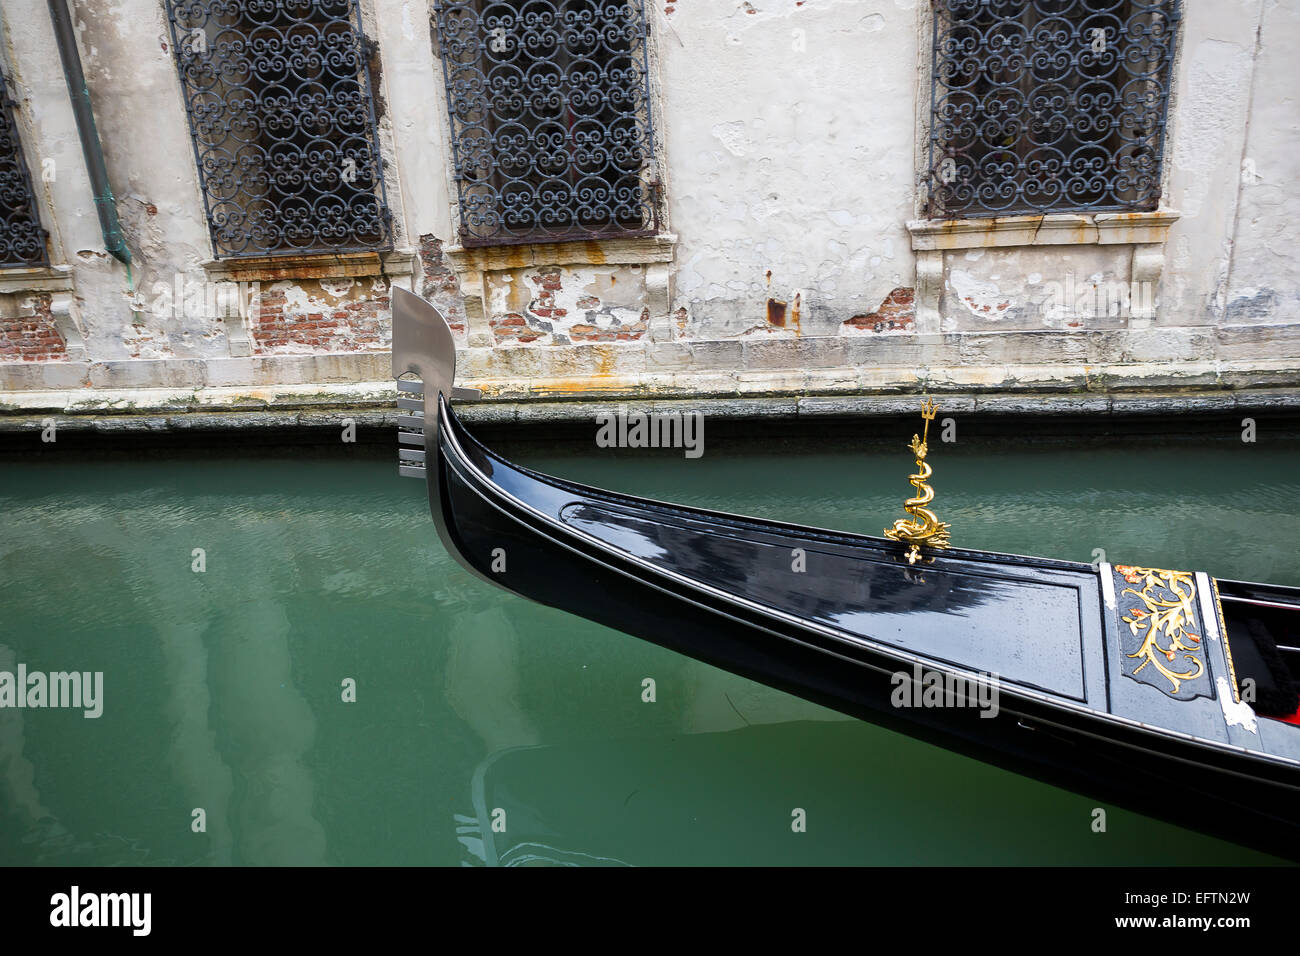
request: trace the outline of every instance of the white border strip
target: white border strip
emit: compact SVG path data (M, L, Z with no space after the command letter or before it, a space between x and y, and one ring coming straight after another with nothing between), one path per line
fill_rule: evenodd
M1204 633L1222 650L1221 668L1228 673L1216 676L1215 682L1226 725L1240 727L1253 734L1258 735L1257 717L1252 707L1244 701L1239 701L1237 692L1230 682L1231 669L1228 665L1228 648L1220 633L1218 611L1214 604L1212 584L1207 572L1195 572L1194 576L1199 592L1199 599Z
M1115 612L1117 605L1113 579L1112 564L1103 561L1098 564L1100 583L1106 609Z

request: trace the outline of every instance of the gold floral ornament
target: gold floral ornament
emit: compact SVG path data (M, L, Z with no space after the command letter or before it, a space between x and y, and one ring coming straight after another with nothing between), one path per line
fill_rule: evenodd
M1200 649L1201 637L1187 630L1187 626L1196 620L1193 602L1196 593L1192 573L1119 565L1114 570L1132 585L1142 584L1141 590L1126 587L1120 594L1131 594L1141 600L1142 605L1129 608L1121 620L1128 625L1133 635L1144 638L1139 648L1127 657L1134 659L1144 658L1134 671L1134 676L1150 663L1172 683L1174 695L1178 693L1183 681L1194 680L1204 674L1204 663L1194 652ZM1170 593L1172 598L1157 593L1161 588Z
M919 472L909 476L909 481L920 493L904 502L904 510L913 518L896 520L892 528L885 529L883 533L888 538L911 545L907 555L908 564L914 564L920 556L920 547L924 545L931 548L942 549L949 547L949 524L938 520L935 514L925 507L936 497L934 491L926 482L932 474L932 467L925 461L928 451L927 441L929 424L935 417L938 407L929 398L922 404L922 414L925 424L922 436L914 435L909 447L915 456Z

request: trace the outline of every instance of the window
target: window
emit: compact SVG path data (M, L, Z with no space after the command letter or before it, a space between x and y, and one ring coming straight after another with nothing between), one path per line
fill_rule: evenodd
M462 245L474 246L652 235L657 231L661 189L654 169L645 12L640 0L436 0L435 17L450 113Z
M24 156L14 112L14 103L9 94L9 79L0 72L0 268L42 267L47 264L45 232L40 223L32 182Z
M926 217L931 218L983 217L1056 211L1133 211L1157 208L1171 68L1179 11L1178 0L934 0L932 97Z
M390 248L390 224L377 141L375 109L367 66L371 50L361 30L356 0L168 0L168 11L209 225L217 258L355 252Z

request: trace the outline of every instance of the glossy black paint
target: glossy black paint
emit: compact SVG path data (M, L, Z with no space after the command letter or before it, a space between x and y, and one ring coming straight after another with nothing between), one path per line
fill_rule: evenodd
M1177 701L1117 674L1114 615L1103 607L1096 568L1076 563L953 549L925 564L910 568L893 542L668 505L586 487L519 468L489 451L467 434L444 399L439 404L430 501L445 542L467 567L498 586L900 732L1148 814L1300 860L1300 728L1263 718L1255 735L1227 727L1219 700ZM895 707L896 675L917 667L961 676L998 671L1001 706L996 717L981 716L975 707ZM1251 593L1300 607L1300 591L1250 584ZM802 549L808 571L792 571L794 549ZM499 554L505 554L505 571L491 570Z

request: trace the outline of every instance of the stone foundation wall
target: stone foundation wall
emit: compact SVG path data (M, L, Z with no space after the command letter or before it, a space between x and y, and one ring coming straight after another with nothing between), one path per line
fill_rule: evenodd
M163 4L150 0L73 4L87 78L120 220L134 259L130 271L104 251L49 17L0 13L20 132L48 237L49 269L0 271L0 391L14 408L18 392L76 393L90 407L123 390L367 386L388 378L391 288L410 287L443 310L461 347L460 380L483 388L487 400L525 401L609 396L802 395L946 390L1097 393L1116 388L1239 389L1300 386L1300 227L1294 183L1300 170L1290 49L1300 42L1300 12L1269 0L1245 0L1230 18L1215 4L1183 4L1159 209L1137 213L1074 212L977 220L926 220L919 188L929 101L930 5L909 0L766 0L734 7L658 2L648 6L657 167L662 176L662 230L650 237L487 248L462 247L442 71L424 2L363 0L394 248L384 253L249 260L214 258Z

